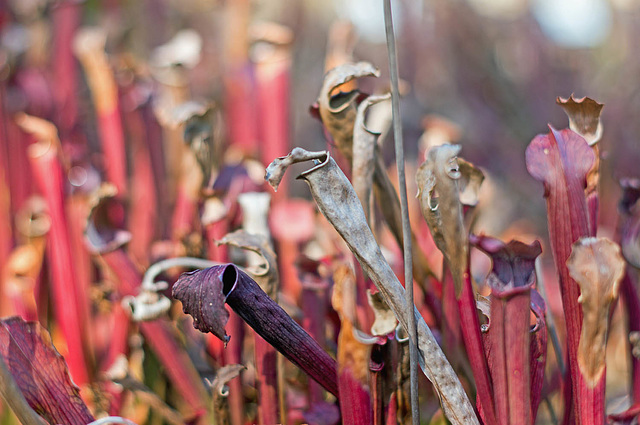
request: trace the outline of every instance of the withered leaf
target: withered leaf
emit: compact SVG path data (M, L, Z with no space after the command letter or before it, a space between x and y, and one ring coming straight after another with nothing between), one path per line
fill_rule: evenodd
M352 157L352 146L356 109L356 101L361 93L356 90L346 93L333 94L334 90L343 84L357 78L368 76L379 76L379 72L372 64L365 62L343 64L327 72L318 98L319 112L323 123L327 128L342 155L351 163Z
M86 425L94 420L87 407L79 395L79 390L70 379L65 361L55 348L48 333L38 323L26 322L17 317L11 317L0 321L0 353L28 403L35 411L52 424Z
M336 363L313 338L298 324L272 299L266 294L250 276L232 264L225 264L184 274L179 278L172 290L173 297L182 302L184 312L194 317L194 327L204 332L211 332L224 341L230 340L223 329L229 316L224 307L224 303L228 304L257 334L334 395L338 395Z
M366 273L376 285L405 330L408 328L407 316L412 310L416 318L418 336L419 362L425 374L434 385L448 418L455 424L477 424L478 420L460 382L418 310L407 305L403 287L384 258L367 222L361 205L352 186L328 152L309 152L297 147L288 157L278 158L268 167L266 179L274 186L282 177L287 167L293 163L311 160L316 160L315 165L301 174L298 178L303 179L308 183L313 197L322 213L345 241L360 263Z
M416 180L418 184L418 197L420 201L422 213L428 225L436 245L442 252L452 273L455 288L456 296L460 296L463 283L463 277L467 267L468 247L468 236L464 224L462 199L470 205L477 203L477 190L483 179L483 174L468 163L464 162L459 163L457 156L461 149L460 145L445 144L431 148L428 153L426 161L420 166L416 174Z
M371 192L373 184L373 177L376 163L375 158L377 147L377 140L380 134L372 131L367 128L365 121L367 111L369 107L379 102L390 99L390 93L382 96L369 96L358 106L355 120L353 138L352 182L357 195L361 202L364 212L368 219L371 207Z
M225 332L225 326L229 318L229 314L225 308L225 301L222 275L225 270L225 266L215 266L207 269L184 273L173 287L172 292L173 297L181 301L183 305L183 311L193 316L194 327L204 333L210 332L226 343L231 339Z
M583 238L574 243L572 252L567 261L567 266L572 277L579 284L581 292L578 301L582 305L583 321L578 350L578 364L581 372L589 385L593 388L604 374L606 343L609 324L610 309L618 294L619 285L624 273L625 263L620 253L620 249L618 245L606 238L597 238L589 237Z

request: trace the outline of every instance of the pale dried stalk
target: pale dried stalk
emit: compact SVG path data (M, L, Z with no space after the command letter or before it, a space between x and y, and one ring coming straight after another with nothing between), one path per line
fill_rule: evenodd
M377 146L377 140L380 134L373 131L366 126L366 114L369 107L379 102L390 99L389 94L381 96L369 96L358 106L354 124L353 143L352 178L354 188L363 208L369 223L371 219L370 213L372 208L371 192L373 184L373 179Z
M349 181L327 152L310 152L296 147L289 156L276 159L267 169L266 179L276 189L287 167L294 163L312 160L316 160L316 166L302 173L298 178L303 179L309 184L312 194L321 212L340 234L356 257L365 271L381 292L405 331L408 331L408 304L405 298L405 290L384 258L367 223L362 207ZM414 306L414 313L417 323L419 364L439 395L444 412L452 424L479 424L473 408L455 373L421 315Z

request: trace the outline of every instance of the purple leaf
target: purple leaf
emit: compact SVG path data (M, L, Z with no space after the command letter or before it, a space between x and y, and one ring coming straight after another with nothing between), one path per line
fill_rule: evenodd
M273 300L264 292L252 278L232 264L227 264L183 274L173 287L173 297L183 302L183 312L194 316L194 327L200 331L213 333L224 341L230 340L224 329L228 316L224 307L225 302L265 340L324 387L328 391L337 396L338 392L336 362Z
M79 394L79 390L69 377L67 364L55 348L48 333L37 323L32 322L28 323L17 317L11 317L0 321L0 353L28 403L35 411L52 424L83 425L95 421Z

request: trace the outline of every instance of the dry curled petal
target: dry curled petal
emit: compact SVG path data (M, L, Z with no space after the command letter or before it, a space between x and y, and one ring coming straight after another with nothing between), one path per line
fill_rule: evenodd
M606 238L594 238L590 237L578 240L573 246L573 250L567 262L567 266L572 277L579 285L581 292L578 301L582 306L583 320L578 349L578 365L588 384L594 387L600 379L605 369L605 353L610 311L610 307L617 298L619 285L624 273L625 264L620 252L619 246Z

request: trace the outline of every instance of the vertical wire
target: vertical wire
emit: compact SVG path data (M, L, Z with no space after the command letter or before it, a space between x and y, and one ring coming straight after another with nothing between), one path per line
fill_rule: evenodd
M417 331L414 310L411 231L409 219L406 183L403 139L402 134L402 124L400 113L398 83L398 66L396 46L390 0L383 0L386 38L388 53L392 92L392 106L395 152L398 176L402 218L404 265L404 275L407 303L407 316L409 340L411 398L412 425L420 424L418 392L418 360Z

